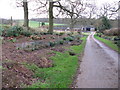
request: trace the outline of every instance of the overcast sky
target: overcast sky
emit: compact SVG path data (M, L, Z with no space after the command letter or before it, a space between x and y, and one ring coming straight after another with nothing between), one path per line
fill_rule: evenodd
M15 2L17 0L0 0L0 18L5 18L9 19L12 15L13 19L23 19L24 18L23 15L23 8L17 8ZM120 1L118 0L87 0L85 1L89 1L96 4L96 5L100 7L103 3L111 3ZM34 13L31 12L29 15L29 18L33 18L31 17L36 18L36 14L35 16ZM44 15L39 16L42 18L43 17L47 17Z

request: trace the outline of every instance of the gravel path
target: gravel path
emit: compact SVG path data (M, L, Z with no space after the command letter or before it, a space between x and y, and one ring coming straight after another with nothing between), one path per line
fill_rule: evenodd
M80 73L77 78L76 88L118 88L118 53L112 50L106 46L102 43L97 40L93 37L94 33L93 31L89 36L88 36L86 45L83 60L82 58L82 62L80 66Z

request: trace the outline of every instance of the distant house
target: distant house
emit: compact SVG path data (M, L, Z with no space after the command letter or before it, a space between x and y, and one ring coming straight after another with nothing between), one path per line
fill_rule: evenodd
M69 31L70 29L68 26L65 30L65 31Z
M86 26L82 28L82 31L95 31L95 27L91 25L92 26Z
M81 28L73 28L73 31L81 31ZM65 31L70 31L70 28L68 26Z

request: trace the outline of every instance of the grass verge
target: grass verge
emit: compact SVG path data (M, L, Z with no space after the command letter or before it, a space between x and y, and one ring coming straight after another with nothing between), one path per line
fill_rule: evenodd
M85 43L86 45L86 40L87 36L84 37L80 39L83 40L82 44L78 46L71 46L70 49L74 52L78 54L84 51Z
M46 68L40 68L34 64L30 65L27 65L27 69L28 68L33 71L35 75L34 76L34 77L39 78L40 78L38 82L35 83L30 86L26 87L29 88L70 88L68 87L72 84L73 80L74 75L75 76L78 66L79 58L78 60L78 55L73 56L69 55L69 52L67 51L63 53L58 52L54 52L57 54L54 56L50 57L51 61L52 59L54 63L54 67ZM85 44L87 36L86 36L82 38L83 41L81 45L77 46L71 46L70 49L71 49L76 53L82 53L84 49Z
M114 50L120 53L120 48L117 48L119 47L115 44L114 43L113 41L107 40L97 36L98 35L94 35L94 37L98 40L102 42L109 47Z

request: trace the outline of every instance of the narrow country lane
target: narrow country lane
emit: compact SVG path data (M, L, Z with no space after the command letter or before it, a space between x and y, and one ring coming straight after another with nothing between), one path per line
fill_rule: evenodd
M87 40L84 54L81 65L80 66L80 73L77 78L76 88L118 88L118 53L112 50L106 46L102 43L97 40L93 37L94 33L93 31L88 37Z

